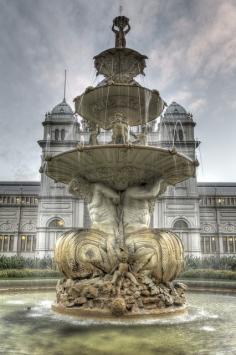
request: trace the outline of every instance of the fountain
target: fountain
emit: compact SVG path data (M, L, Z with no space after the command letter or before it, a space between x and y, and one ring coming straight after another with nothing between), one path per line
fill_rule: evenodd
M146 56L126 47L125 35L130 31L129 19L124 16L117 16L113 21L112 29L115 34L115 47L102 52L94 57L96 72L106 77L95 87L88 87L83 94L75 98L75 111L87 121L90 128L90 136L89 145L85 146L78 144L77 148L54 156L46 156L45 173L57 182L68 184L70 192L87 203L91 221L91 229L72 230L65 233L58 239L55 250L55 259L59 269L65 276L64 280L59 280L56 288L57 300L53 307L55 311L87 317L121 317L125 318L155 316L162 314L184 311L185 307L185 285L173 282L182 270L184 263L183 247L179 237L170 231L148 228L156 199L165 192L168 185L174 185L195 175L196 162L177 152L174 148L170 150L147 145L145 125L159 116L166 105L158 91L142 87L134 78L138 75L144 75ZM141 125L145 128L132 143L129 134L129 127ZM100 129L112 131L111 142L99 143Z

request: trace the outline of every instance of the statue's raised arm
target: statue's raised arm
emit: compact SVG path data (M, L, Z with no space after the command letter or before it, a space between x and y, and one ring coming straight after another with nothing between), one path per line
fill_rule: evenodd
M117 16L113 21L112 31L115 33L115 47L118 48L125 48L126 46L126 42L125 35L129 32L131 28L129 24L129 20L127 17L123 16ZM128 28L125 30L126 26ZM117 27L118 29L114 28Z
M112 28L112 30L116 35L119 31L115 29L115 24L113 23Z
M153 184L149 184L142 186L137 186L131 187L126 190L126 196L138 200L143 199L147 200L156 198L160 195L164 193L167 187L167 185L164 179L162 178L157 178Z
M129 24L130 23L127 24L128 28L124 31L125 35L129 33L127 32L129 32L131 28Z

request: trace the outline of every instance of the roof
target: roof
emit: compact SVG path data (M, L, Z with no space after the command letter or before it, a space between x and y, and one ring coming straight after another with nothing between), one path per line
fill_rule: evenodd
M63 101L55 106L50 113L47 113L45 117L45 121L72 121L70 120L74 121L74 116L73 111L69 104L66 101L64 97Z
M0 194L34 194L38 195L40 190L40 181L0 181Z
M52 115L57 114L64 114L62 115L69 114L69 115L73 114L73 112L71 108L67 103L65 99L63 99L63 101L55 106L52 110L51 113Z
M186 111L186 109L182 106L175 102L172 102L167 108L162 119L170 121L182 121L193 122L192 115Z
M201 182L197 184L198 188L198 191L200 195L217 195L232 196L236 196L236 182Z

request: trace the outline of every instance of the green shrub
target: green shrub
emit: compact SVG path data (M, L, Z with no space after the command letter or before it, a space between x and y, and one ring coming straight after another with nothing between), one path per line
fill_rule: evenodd
M236 270L236 256L225 256L221 257L219 256L201 257L203 258L197 257L189 257L189 256L185 258L186 264L186 270L191 269L205 269L226 270Z
M43 278L58 277L59 279L62 275L59 272L55 270L41 269L6 269L4 270L0 270L0 279L13 278L36 278L34 277Z
M236 280L236 271L226 270L203 269L202 269L190 269L185 271L178 277L181 278L188 278L207 279L219 279L232 280Z
M56 270L56 266L54 261L53 259L49 257L39 258L24 258L23 256L19 256L15 255L15 256L8 257L4 255L0 255L0 270L5 269L25 269L23 268L32 269L49 269Z

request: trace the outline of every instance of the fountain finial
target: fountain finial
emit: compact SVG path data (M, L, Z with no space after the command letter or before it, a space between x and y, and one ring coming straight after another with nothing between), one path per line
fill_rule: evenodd
M128 18L124 16L119 16L115 18L114 17L113 23L112 30L115 34L115 47L118 48L125 48L126 46L126 42L125 35L130 31L129 18ZM126 31L125 29L126 27Z

